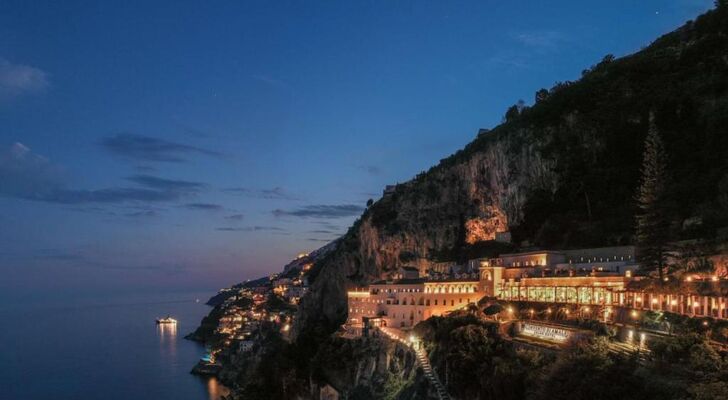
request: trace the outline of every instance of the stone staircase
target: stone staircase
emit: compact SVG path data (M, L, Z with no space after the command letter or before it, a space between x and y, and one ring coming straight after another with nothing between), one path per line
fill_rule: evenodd
M429 359L425 350L421 348L415 350L417 356L417 360L420 366L423 370L425 376L429 381L435 388L437 392L438 398L441 400L449 400L451 399L445 388L440 381L436 374L433 370L430 363Z
M648 348L633 345L621 342L611 341L609 347L609 351L616 354L620 354L624 356L632 356L636 354L638 355L638 360L641 362L645 362L648 360L648 356L650 352Z
M403 332L401 330L384 327L378 329L388 337L414 349L418 363L423 370L425 376L428 380L435 388L439 399L442 400L451 400L451 398L443 385L432 368L426 351L421 347L413 347L412 343L407 341Z

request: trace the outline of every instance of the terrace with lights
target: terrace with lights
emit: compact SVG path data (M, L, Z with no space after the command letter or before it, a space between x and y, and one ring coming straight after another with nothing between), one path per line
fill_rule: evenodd
M571 337L585 331L611 331L614 338L626 344L642 347L651 335L671 335L677 331L708 333L717 346L728 344L728 280L725 255L717 254L701 260L673 253L668 272L662 277L642 271L637 263L633 246L553 251L539 250L501 255L495 258L469 260L465 266L451 268L452 274L404 267L388 279L372 283L368 288L355 288L348 292L348 320L344 327L345 336L369 335L378 328L387 327L388 331L402 330L403 337L419 323L431 317L471 310L504 325L503 330L518 340L531 340L541 344L558 345L567 343Z
M642 382L632 382L624 389L607 389L598 373L613 369L607 376L623 368L630 380L642 374L651 376L651 381L670 380L683 391L685 386L715 394L722 390L714 387L722 375L721 358L728 356L728 262L724 251L703 258L674 251L662 274L640 268L634 246L612 247L556 251L535 250L470 260L465 265L444 267L441 263L418 268L401 268L395 273L366 287L352 288L348 293L348 320L338 335L342 338L352 340L385 338L408 346L416 353L420 369L436 389L436 398L485 398L498 386L506 398L524 398L524 389L503 388L503 382L510 378L497 375L502 368L520 379L531 374L543 374L551 379L568 380L574 368L585 368L586 359L605 365L593 371L594 386L579 384L579 390L596 390L609 399L613 390L659 392ZM554 392L550 383L538 380L529 384L548 394ZM553 386L576 389L574 383Z

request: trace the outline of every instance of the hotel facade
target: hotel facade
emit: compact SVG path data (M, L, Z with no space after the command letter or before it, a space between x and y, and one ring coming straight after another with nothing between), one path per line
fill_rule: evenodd
M366 288L352 290L348 292L349 317L348 323L355 326L363 324L366 319L385 326L400 328L410 328L429 317L442 315L455 309L465 307L469 304L477 302L483 295L479 287L477 276L454 279L432 280L419 277L418 269L405 267L401 269L393 279L375 282Z
M390 280L375 282L365 288L358 288L348 292L348 326L379 325L407 329L432 316L439 316L477 302L484 297L507 301L517 301L596 306L604 314L597 317L606 319L617 308L671 312L690 316L728 319L728 295L724 287L726 282L714 276L698 277L715 290L699 291L682 290L677 294L634 289L641 278L632 276L637 267L633 246L614 247L560 251L539 251L501 255L497 258L469 260L467 267L473 274L460 274L456 279L428 278L420 277L417 269L404 267Z

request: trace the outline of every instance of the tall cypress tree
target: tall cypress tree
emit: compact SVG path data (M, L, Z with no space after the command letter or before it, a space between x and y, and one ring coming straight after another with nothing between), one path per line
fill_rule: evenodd
M637 197L639 212L636 218L637 226L637 253L641 268L647 271L658 271L661 283L663 281L665 265L668 253L669 229L669 216L666 198L666 155L663 143L654 122L654 116L651 112L649 120L649 129L645 141L643 160L641 171L642 175Z

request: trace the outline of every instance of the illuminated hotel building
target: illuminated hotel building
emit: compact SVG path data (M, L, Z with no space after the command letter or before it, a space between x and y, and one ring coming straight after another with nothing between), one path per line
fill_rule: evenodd
M409 328L432 316L442 315L454 309L463 308L469 304L477 302L483 295L479 290L479 283L476 279L428 280L419 277L415 270L404 276L401 274L392 280L375 282L365 289L348 291L349 324L358 325L363 323L364 318L379 318L382 324L386 326L401 328Z
M710 295L686 288L679 293L660 293L634 289L632 283L637 283L641 278L631 276L637 267L632 246L574 250L560 252L546 251L503 255L496 259L471 260L471 264L479 265L481 291L483 295L509 301L540 302L627 308L631 309L672 312L690 316L708 317L724 319L728 318L728 295L720 289L721 282L714 276L709 284L716 285Z
M419 277L416 268L402 268L393 280L376 282L366 288L348 292L349 325L361 326L365 319L375 320L379 324L400 328L408 328L431 316L441 315L487 297L508 301L519 301L601 306L606 308L620 307L639 310L667 311L692 316L701 316L728 319L728 296L720 288L721 283L714 277L716 288L711 295L703 295L688 290L681 294L653 293L632 289L630 284L640 280L632 275L636 267L633 246L558 251L539 251L501 255L497 258L471 260L468 264L469 269L479 271L479 278L431 280Z

